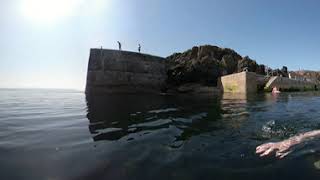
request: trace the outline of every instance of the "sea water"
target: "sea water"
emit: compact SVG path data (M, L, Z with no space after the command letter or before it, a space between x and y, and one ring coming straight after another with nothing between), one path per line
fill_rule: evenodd
M249 96L238 94L215 95L209 94L153 95L141 94L85 95L84 92L68 90L26 89L0 89L0 179L54 180L73 179L151 179L155 180L174 179L291 179L320 179L320 171L317 167L320 159L319 151L320 147L320 140L315 139L298 147L284 159L280 160L272 156L261 158L255 154L255 147L266 142L283 140L296 134L320 128L320 93L316 92L283 93L276 95L265 93Z

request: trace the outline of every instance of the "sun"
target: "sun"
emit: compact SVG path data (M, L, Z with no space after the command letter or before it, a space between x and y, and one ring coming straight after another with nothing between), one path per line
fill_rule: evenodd
M83 0L21 0L21 4L20 8L23 16L27 19L35 23L46 24L54 24L68 17L72 16L77 7L81 2Z

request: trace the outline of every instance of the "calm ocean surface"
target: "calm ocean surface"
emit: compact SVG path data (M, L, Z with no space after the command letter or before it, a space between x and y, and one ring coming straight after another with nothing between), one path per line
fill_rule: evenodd
M251 97L226 95L222 97L218 97L206 95L186 95L172 96L150 95L97 95L88 97L82 92L63 90L34 90L0 89L0 180L25 180L104 179L134 179L138 180L147 179L157 180L174 179L190 180L195 179L292 179L320 179L320 171L313 164L320 159L320 140L314 140L296 148L294 152L281 161L273 157L261 158L254 154L256 146L266 142L282 140L301 132L320 129L320 93L316 92L298 93L283 93L278 96L273 96L269 94L261 94Z

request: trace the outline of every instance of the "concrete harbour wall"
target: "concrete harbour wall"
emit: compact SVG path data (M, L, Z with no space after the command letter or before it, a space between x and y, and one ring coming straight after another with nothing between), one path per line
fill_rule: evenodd
M221 77L218 84L219 88L224 92L231 93L253 93L257 92L257 76L255 73L249 72L242 72L240 73L232 74L224 76Z
M260 90L264 90L271 91L273 87L277 87L281 91L294 91L315 90L318 88L316 83L307 81L291 79L284 77L275 76L269 77L259 75L255 73L249 72L242 72L240 73L232 74L221 77L219 83L219 87L223 92L230 93L254 93Z
M166 66L164 58L133 52L101 49L100 49L91 49L90 54L87 76L86 93L97 93L101 92L106 93L126 93L149 92L161 92L161 90L165 84L166 77Z
M272 90L273 87L276 87L281 90L314 90L317 88L317 84L312 82L301 80L291 79L283 77L275 77L269 81L266 85L265 89L268 90Z

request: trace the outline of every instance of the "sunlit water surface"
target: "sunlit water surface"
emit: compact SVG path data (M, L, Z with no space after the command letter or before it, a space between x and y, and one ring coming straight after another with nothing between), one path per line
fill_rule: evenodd
M297 147L294 152L281 161L273 157L259 158L255 153L256 146L266 142L282 140L301 132L320 129L320 93L309 92L305 93L283 93L278 96L273 96L269 94L261 94L250 97L242 95L226 95L222 96L206 95L119 95L103 95L87 96L82 92L62 90L31 90L1 89L0 94L0 179L54 180L69 179L151 179L155 180L174 179L290 179L320 179L320 171L313 164L320 159L320 141L316 139Z

